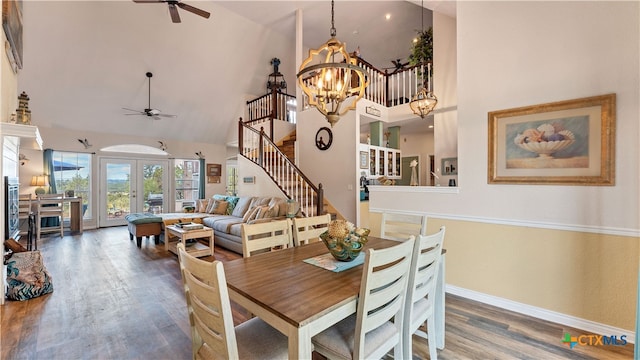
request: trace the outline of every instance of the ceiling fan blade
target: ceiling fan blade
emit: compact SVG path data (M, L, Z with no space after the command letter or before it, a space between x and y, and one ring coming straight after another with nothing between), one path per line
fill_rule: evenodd
M210 17L210 13L206 11L199 9L184 3L179 2L178 4L177 2L177 6L184 10L188 11L208 19Z
M125 114L128 115L134 115L143 114L143 115L146 114L142 111L133 109L125 108L121 108L124 110L131 111L136 113L138 114Z
M178 13L178 10L175 4L170 4L172 3L168 4L169 8L169 12L173 23L181 23L181 21L180 17Z
M156 116L171 118L173 118L177 117L177 115L165 114L157 114Z
M138 3L159 3L166 2L163 0L133 0L133 2Z
M158 116L153 116L151 117L155 120L160 120L162 119Z

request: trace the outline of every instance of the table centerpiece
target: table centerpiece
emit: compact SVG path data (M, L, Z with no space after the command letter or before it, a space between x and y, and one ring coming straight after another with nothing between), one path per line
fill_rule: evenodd
M344 220L332 220L328 225L327 230L319 236L327 247L334 258L340 261L351 261L357 258L367 241L367 237L370 233L370 229L355 227L353 223Z

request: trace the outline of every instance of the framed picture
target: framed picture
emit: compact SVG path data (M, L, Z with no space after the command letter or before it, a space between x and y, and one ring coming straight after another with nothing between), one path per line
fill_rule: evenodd
M207 183L220 183L220 176L207 176Z
M243 183L248 184L254 184L255 182L255 178L254 176L251 176L247 177L243 177Z
M359 160L360 165L360 169L368 169L369 167L368 151L360 151L360 162Z
M207 164L207 176L221 176L221 164Z
M444 175L458 175L457 158L444 158L440 160L442 161L441 174Z
M583 185L615 185L615 122L616 94L597 96L489 112L488 117L488 183L531 184Z
M11 49L7 49L7 54L13 61L18 69L22 69L23 65L23 35L22 12L22 0L2 0L3 11L2 18L3 29Z

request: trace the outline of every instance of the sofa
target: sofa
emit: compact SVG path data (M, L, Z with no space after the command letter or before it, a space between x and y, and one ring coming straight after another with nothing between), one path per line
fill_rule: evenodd
M264 222L286 218L287 203L285 198L268 196L235 196L215 195L211 198L197 200L195 212L191 214L183 214L190 217L199 218L204 225L214 229L214 241L216 245L240 254L243 253L241 233L241 228L244 223L250 224Z

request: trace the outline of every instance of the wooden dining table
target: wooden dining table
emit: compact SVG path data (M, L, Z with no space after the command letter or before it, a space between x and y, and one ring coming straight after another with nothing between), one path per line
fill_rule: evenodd
M335 272L305 262L303 260L328 253L326 246L320 242L271 252L224 263L227 283L230 299L284 334L288 337L289 359L310 359L312 352L311 337L356 312L356 307L361 281L363 265L359 265L347 270ZM398 242L369 236L365 249L379 249L392 246ZM436 322L444 322L444 307L442 306L441 320L437 318Z

